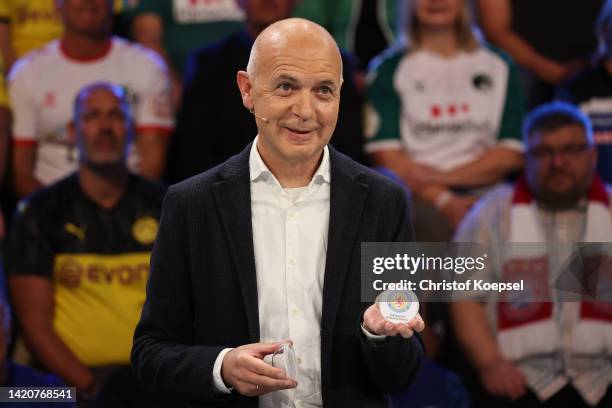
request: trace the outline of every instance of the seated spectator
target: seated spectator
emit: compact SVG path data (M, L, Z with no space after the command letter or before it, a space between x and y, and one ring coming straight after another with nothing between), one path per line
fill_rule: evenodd
M598 148L598 174L607 182L612 184L612 1L608 0L602 10L597 23L597 32L600 44L595 66L589 68L581 72L561 86L557 93L557 98L577 105L590 118L593 128L595 142Z
M4 176L6 169L6 165L9 136L10 134L10 113L9 100L3 73L2 72L3 62L2 56L0 54L0 184L2 184L4 180Z
M11 310L6 300L6 294L4 282L2 282L0 293L0 386L20 388L25 387L65 387L65 384L56 375L52 374L42 373L29 367L17 364L8 358L7 353L11 337ZM2 407L13 408L27 408L31 407L50 408L57 408L76 407L75 403L59 403L55 402L43 403L29 403L20 401L13 403L2 403Z
M113 22L113 34L120 37L128 39L133 39L132 32L132 26L134 14L140 0L115 0L114 5L114 10L115 14Z
M453 227L459 222L475 200L475 195L464 193L497 183L522 165L522 146L520 142L520 125L523 113L523 100L514 66L506 59L480 44L472 31L467 2L460 0L437 1L433 0L419 0L412 2L405 1L408 44L389 49L375 62L369 81L366 116L366 151L371 154L374 162L395 172L415 193L415 230L417 239L423 241L444 241L450 239Z
M175 102L179 102L181 93L181 80L188 55L197 48L211 44L225 37L241 28L245 16L234 0L218 0L214 1L198 0L140 0L134 12L133 27L133 38L138 42L156 51L164 57L173 74L173 93ZM274 3L267 0L267 6L271 11L278 6Z
M9 154L10 127L11 117L8 94L2 68L3 64L2 56L0 54L0 239L4 238L6 233L5 226L5 217L6 213L4 212L7 208L7 201L11 202L12 191L6 188L7 184L5 179Z
M587 65L596 47L596 39L594 35L594 27L597 16L604 0L583 1L579 0L477 0L480 13L480 23L487 38L494 44L508 53L522 69L521 78L528 97L528 107L532 108L542 103L552 100L554 96L554 87Z
M27 53L61 36L63 29L60 14L56 8L56 0L1 0L0 5L0 52L5 61L5 69L7 74L15 60L22 57Z
M256 36L270 24L290 16L295 0L276 0L275 7L271 7L266 0L240 0L239 4L245 9L246 20L244 29L230 36L214 46L204 48L193 54L188 71L184 97L177 118L177 128L172 138L169 153L169 180L173 182L181 180L213 167L243 150L244 146L251 142L258 132L251 113L244 108L241 96L235 86L237 72L246 68L252 44ZM341 92L340 117L331 143L342 152L363 163L366 159L362 148L361 99L357 93L352 77L352 65L348 57L343 55L344 71L344 81Z
M460 225L454 240L461 242L478 242L499 253L500 263L472 277L489 281L512 281L519 272L528 286L520 302L500 301L496 294L474 292L474 301L451 303L451 313L458 339L476 372L479 384L473 386L475 407L612 407L612 361L609 342L602 333L612 331L612 313L608 303L564 301L552 292L553 300L529 298L529 294L550 292L550 282L573 253L577 242L612 242L612 189L604 184L595 172L597 155L588 118L572 105L557 102L539 107L527 117L524 132L524 140L527 150L525 174L516 184L500 186L485 196Z
M339 0L335 1L321 0L306 0L298 2L293 16L304 18L316 22L326 28L332 35L340 48L354 55L357 60L357 73L356 80L359 91L363 89L363 76L370 61L397 40L397 29L398 7L399 1L391 0Z
M60 8L65 28L62 38L51 42L41 49L31 53L16 63L9 77L9 89L14 118L13 130L15 187L20 196L25 196L40 187L56 181L76 169L77 161L75 143L69 139L67 130L74 99L79 89L90 83L103 80L113 81L126 89L135 113L136 129L135 154L131 155L131 167L144 177L158 179L164 170L167 140L173 125L169 104L169 82L165 65L155 53L142 47L111 36L112 4L111 0L90 0L85 7L80 0L63 0Z
M150 254L156 234L165 188L128 172L126 165L127 150L132 139L133 122L130 114L129 95L123 88L107 83L95 83L81 90L74 104L74 118L69 128L79 150L79 165L76 172L26 198L20 203L9 238L8 271L11 293L24 340L36 361L77 389L82 399L96 399L102 407L118 407L151 406L151 397L138 384L129 367L129 358L134 330L144 301Z

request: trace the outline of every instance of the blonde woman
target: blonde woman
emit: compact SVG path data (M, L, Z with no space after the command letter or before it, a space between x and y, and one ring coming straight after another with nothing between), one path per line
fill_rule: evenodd
M366 132L369 138L365 148L376 163L389 169L402 179L416 195L416 211L425 212L415 218L416 237L421 240L446 240L474 202L473 190L494 184L521 166L523 161L520 128L524 112L523 98L515 69L507 59L483 45L474 32L468 4L463 0L416 0L403 2L403 17L405 38L375 61L369 78Z

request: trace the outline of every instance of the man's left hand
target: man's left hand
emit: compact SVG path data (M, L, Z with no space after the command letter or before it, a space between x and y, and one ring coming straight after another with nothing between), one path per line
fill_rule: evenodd
M407 323L393 323L384 319L376 303L374 303L365 311L363 319L364 328L369 332L376 335L380 335L393 336L400 335L405 338L411 337L415 331L420 332L425 328L425 324L419 313L416 315L414 319Z

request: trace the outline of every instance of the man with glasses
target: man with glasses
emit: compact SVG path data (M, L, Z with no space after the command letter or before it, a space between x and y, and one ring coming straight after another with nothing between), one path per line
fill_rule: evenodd
M523 131L524 142L527 150L525 174L512 186L506 185L493 190L478 203L460 225L454 239L460 242L478 242L508 254L504 261L479 278L490 280L507 279L513 268L519 266L526 280L539 282L548 291L569 258L574 255L574 242L610 242L612 235L611 189L596 174L597 153L590 120L577 108L562 101L540 106L527 116ZM609 406L612 402L612 365L609 352L612 332L612 309L604 303L572 301L564 302L555 295L545 299L522 299L524 303L496 302L492 293L477 293L467 301L451 304L451 314L459 341L477 374L472 388L475 406L539 406L545 402L547 406Z

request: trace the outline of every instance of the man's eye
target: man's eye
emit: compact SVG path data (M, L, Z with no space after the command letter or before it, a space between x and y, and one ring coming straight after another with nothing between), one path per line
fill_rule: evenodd
M331 94L333 93L331 88L327 86L324 86L320 88L320 91L321 93L326 95Z
M289 91L293 88L292 87L289 83L283 83L279 85L278 88L283 91Z

